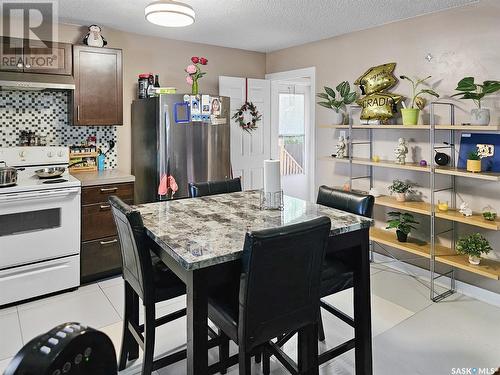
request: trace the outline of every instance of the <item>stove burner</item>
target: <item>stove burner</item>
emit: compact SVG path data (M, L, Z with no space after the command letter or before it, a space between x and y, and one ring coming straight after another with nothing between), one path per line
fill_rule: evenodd
M69 180L63 179L50 179L45 181L44 180L43 184L51 184L67 182Z

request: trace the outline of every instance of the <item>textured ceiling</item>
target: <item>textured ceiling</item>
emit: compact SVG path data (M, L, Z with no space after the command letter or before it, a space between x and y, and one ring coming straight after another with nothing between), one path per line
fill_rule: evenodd
M263 52L267 52L339 35L433 12L477 2L473 0L183 0L196 10L196 21L194 25L178 29L166 28L150 24L144 19L144 7L154 0L59 0L59 16L61 21L85 25L94 23L113 28L141 34Z

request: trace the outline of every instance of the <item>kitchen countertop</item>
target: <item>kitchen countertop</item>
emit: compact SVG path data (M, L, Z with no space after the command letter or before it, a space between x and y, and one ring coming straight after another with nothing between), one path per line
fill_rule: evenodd
M274 228L325 216L331 219L331 235L337 235L370 227L373 220L285 195L283 210L260 210L260 194L256 191L241 192L208 196L204 197L145 204L134 206L140 211L147 231L152 238L186 269L196 269L236 259L241 256L246 231Z
M113 169L113 170L98 171L92 172L75 172L71 175L81 181L82 187L91 186L110 184L123 183L129 183L135 181L135 176L125 172L118 170Z

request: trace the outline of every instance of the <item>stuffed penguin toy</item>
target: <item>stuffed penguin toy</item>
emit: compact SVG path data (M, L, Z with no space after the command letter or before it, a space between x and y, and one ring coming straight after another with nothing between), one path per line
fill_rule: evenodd
M108 44L107 43L107 42L101 34L101 28L97 25L92 25L88 27L89 31L85 36L83 40L83 43L89 46L96 47L103 47Z

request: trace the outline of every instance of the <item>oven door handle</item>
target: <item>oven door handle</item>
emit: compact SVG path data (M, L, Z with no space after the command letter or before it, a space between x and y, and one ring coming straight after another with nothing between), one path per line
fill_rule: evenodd
M15 193L0 195L0 203L7 203L15 201L34 199L52 198L70 195L71 194L76 194L80 192L80 188L68 188L64 189L49 191L43 191L24 193Z

